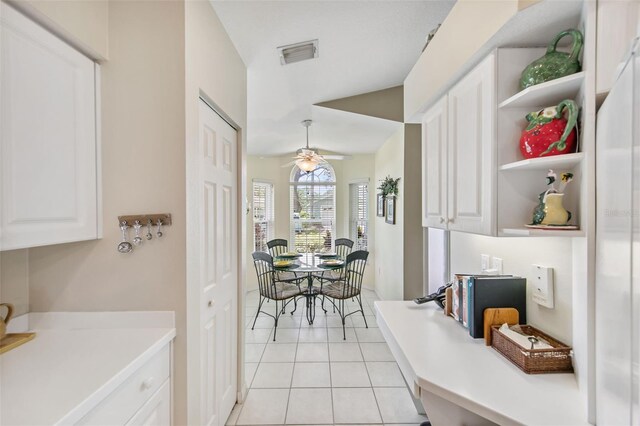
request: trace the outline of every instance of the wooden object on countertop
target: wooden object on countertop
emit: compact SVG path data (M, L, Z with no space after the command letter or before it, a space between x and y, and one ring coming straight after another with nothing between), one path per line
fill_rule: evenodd
M488 308L484 310L483 316L484 336L486 346L491 346L491 325L501 325L505 323L509 325L514 325L519 324L519 313L517 309L513 308Z
M146 225L151 220L152 225L157 225L158 220L161 220L163 226L168 226L172 224L171 213L166 214L155 214L133 215L118 216L119 225L120 224L125 221L127 225L132 226L137 219L141 225Z
M11 334L7 334L0 342L0 354L7 352L31 340L35 337L36 333L15 333Z
M445 304L444 313L446 316L450 316L452 312L452 297L453 291L451 287L447 287L445 291Z

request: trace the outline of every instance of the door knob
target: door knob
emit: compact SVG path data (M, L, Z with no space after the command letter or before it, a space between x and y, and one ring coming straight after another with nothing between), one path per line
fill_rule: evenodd
M209 300L207 305L209 306L207 307L212 307L214 305L214 301L213 300Z
M448 223L454 223L454 218L449 218L447 222Z

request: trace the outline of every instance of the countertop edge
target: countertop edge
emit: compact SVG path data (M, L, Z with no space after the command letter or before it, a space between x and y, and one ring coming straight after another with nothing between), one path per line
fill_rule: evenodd
M131 376L135 372L147 362L164 347L168 344L172 342L176 335L176 328L168 329L165 334L109 380L98 389L70 411L61 419L55 423L56 425L69 424L74 424L78 422L102 401L106 398Z
M477 414L489 420L499 424L512 424L521 425L522 422L510 416L494 410L465 396L436 384L426 378L419 375L413 367L408 365L415 379L415 385L425 390L441 397L461 407ZM378 323L382 322L381 332L387 341L392 340L394 347L391 352L398 351L402 353L403 362L410 363L400 344L397 343L390 328L384 318L384 314L380 309L378 301L374 304ZM575 424L589 425L585 418L584 422ZM387 339L386 333L391 334L391 339ZM390 301L379 301L382 302L392 302Z

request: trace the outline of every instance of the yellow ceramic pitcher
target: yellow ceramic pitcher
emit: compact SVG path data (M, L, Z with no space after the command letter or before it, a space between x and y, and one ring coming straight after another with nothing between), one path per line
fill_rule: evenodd
M563 193L549 193L545 196L544 203L544 218L542 221L542 225L567 225L569 220L571 219L571 213L566 210L563 205Z
M0 340L6 336L6 327L10 320L12 316L14 310L13 305L12 305L8 303L0 303L0 307L4 306L5 307L7 308L7 313L5 317L0 317Z

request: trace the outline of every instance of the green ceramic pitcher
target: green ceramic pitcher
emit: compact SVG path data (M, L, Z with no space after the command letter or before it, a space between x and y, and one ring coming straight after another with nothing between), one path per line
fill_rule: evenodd
M560 32L550 43L544 56L536 60L527 66L521 75L520 84L521 90L534 85L576 73L581 70L581 65L579 61L579 56L583 46L583 34L579 31L574 29L571 29ZM556 49L558 42L567 35L573 36L573 44L570 53L558 52Z

